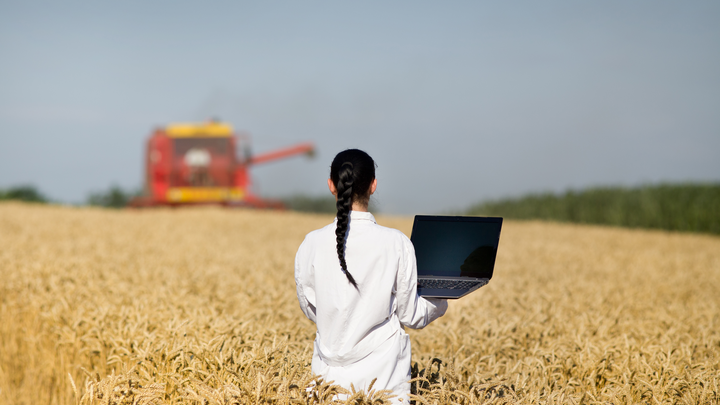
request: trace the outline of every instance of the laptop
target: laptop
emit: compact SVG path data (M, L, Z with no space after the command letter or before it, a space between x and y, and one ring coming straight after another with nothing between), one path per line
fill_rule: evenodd
M464 296L487 284L492 277L503 219L498 217L438 216L416 215L414 221L411 236L417 260L417 290L419 295L430 298L456 299Z

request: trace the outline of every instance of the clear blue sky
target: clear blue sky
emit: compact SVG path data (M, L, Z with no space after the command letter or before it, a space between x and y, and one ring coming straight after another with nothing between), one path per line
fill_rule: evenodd
M484 199L603 185L629 185L665 181L720 181L720 1L485 2L214 2L206 1L26 2L1 0L0 11L0 188L29 182L62 202L82 202L90 192L107 189L113 183L129 189L141 186L144 139L155 126L218 117L251 134L256 153L306 140L314 141L320 150L315 160L296 158L253 168L258 193L267 196L325 193L328 168L334 153L351 146L367 150L378 163L378 206L384 213L432 213L465 207Z

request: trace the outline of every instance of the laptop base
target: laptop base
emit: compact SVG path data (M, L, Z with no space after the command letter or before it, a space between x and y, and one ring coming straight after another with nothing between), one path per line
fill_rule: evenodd
M423 280L421 277L418 281L418 286L417 291L420 296L427 298L458 299L488 284L489 279L479 279L469 280L477 283L469 288L431 288L421 287ZM428 281L439 280L455 281L454 278L443 277L432 278L427 278ZM466 283L468 279L455 279L460 283Z

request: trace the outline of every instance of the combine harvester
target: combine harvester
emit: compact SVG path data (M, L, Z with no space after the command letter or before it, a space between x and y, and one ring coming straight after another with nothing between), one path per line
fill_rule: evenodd
M277 160L301 154L312 156L314 152L314 144L306 143L258 155L252 155L250 151L249 138L242 136L238 136L228 124L212 121L204 124L177 124L158 129L148 139L146 152L145 195L132 200L129 205L133 207L169 206L208 204L262 208L284 209L284 205L279 201L261 199L250 191L251 183L249 168L253 165ZM235 150L243 150L242 156L237 155Z

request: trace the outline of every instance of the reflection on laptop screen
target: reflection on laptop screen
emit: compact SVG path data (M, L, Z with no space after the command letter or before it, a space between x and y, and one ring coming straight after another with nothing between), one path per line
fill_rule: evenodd
M491 278L497 251L502 220L498 218L465 217L458 219L460 217L425 217L417 216L413 227L411 239L414 245L418 266L418 276L425 276L431 275L435 276Z

